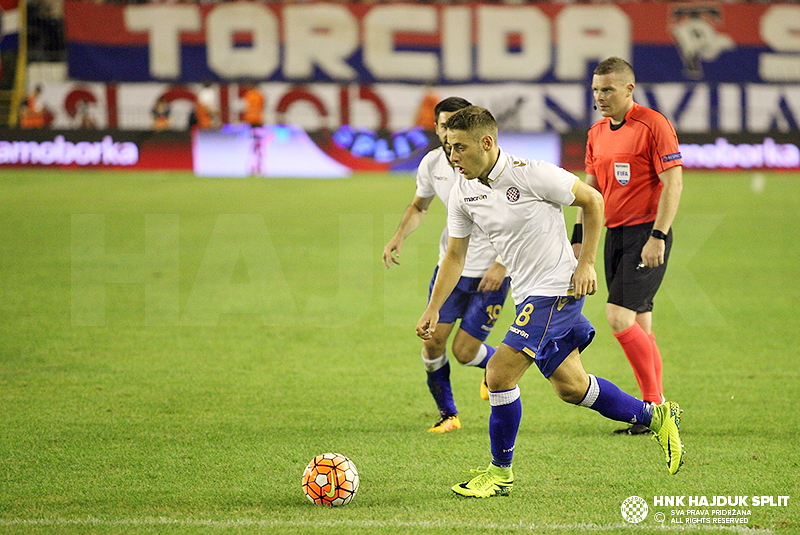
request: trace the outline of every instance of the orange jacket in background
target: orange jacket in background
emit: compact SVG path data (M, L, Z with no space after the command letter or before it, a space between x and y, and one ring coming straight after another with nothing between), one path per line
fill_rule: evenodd
M247 123L254 126L260 126L264 124L264 118L263 111L265 102L264 98L260 91L253 87L252 87L246 91L242 97L245 102L245 108L241 117L243 122Z
M430 91L425 94L419 106L415 119L414 126L418 126L423 128L426 130L435 130L434 126L436 122L436 118L434 116L436 106L440 100L440 99L437 93Z

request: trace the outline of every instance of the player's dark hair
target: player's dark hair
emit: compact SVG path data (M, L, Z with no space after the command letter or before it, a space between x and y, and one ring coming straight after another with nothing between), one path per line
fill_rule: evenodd
M628 62L621 58L617 57L609 57L597 65L593 72L594 75L604 75L614 73L628 75L635 84L635 76L633 68Z
M492 135L496 140L497 136L497 123L494 117L487 109L476 106L468 106L459 110L450 117L446 123L445 128L455 130L460 130L468 132L476 138L486 134Z
M451 113L472 105L470 102L460 97L448 97L437 104L434 110L434 121L438 123L439 114L442 112L447 112Z

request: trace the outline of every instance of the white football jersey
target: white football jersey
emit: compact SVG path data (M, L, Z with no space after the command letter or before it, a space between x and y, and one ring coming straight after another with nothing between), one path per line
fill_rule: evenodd
M563 206L571 205L575 199L574 190L578 177L558 166L542 161L518 159L501 151L499 158L489 176L490 186L485 186L477 180L468 180L460 176L451 192L448 215L448 227L451 236L462 238L470 235L474 226L482 230L503 259L513 282L512 295L516 305L531 296L565 296L572 287L572 276L577 265L565 225Z
M417 173L416 182L417 186L416 195L422 198L427 198L437 195L447 208L452 189L461 174L451 166L443 149L440 147L427 153L420 163ZM497 253L484 233L478 229L474 232L470 232L471 236L462 276L469 277L482 277L486 271L496 261ZM446 225L441 234L439 250L439 266L443 260L446 250L448 238L448 230Z

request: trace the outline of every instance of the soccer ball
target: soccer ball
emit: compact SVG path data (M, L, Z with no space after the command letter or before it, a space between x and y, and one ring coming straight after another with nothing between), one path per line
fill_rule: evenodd
M317 456L308 464L304 471L302 479L302 488L309 500L318 505L339 506L348 504L352 500L359 488L359 477L356 467L346 456L336 453L326 453Z

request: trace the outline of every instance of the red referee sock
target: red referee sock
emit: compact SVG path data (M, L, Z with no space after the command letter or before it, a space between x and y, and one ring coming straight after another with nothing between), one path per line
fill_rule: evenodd
M662 359L655 338L654 332L650 331L649 338L651 342L654 368L659 392L661 396L661 400L664 400L663 392L662 373Z
M654 364L653 351L653 344L650 338L638 323L634 322L633 326L620 333L614 335L619 342L634 372L635 377L642 393L643 400L657 404L661 404L661 396Z

